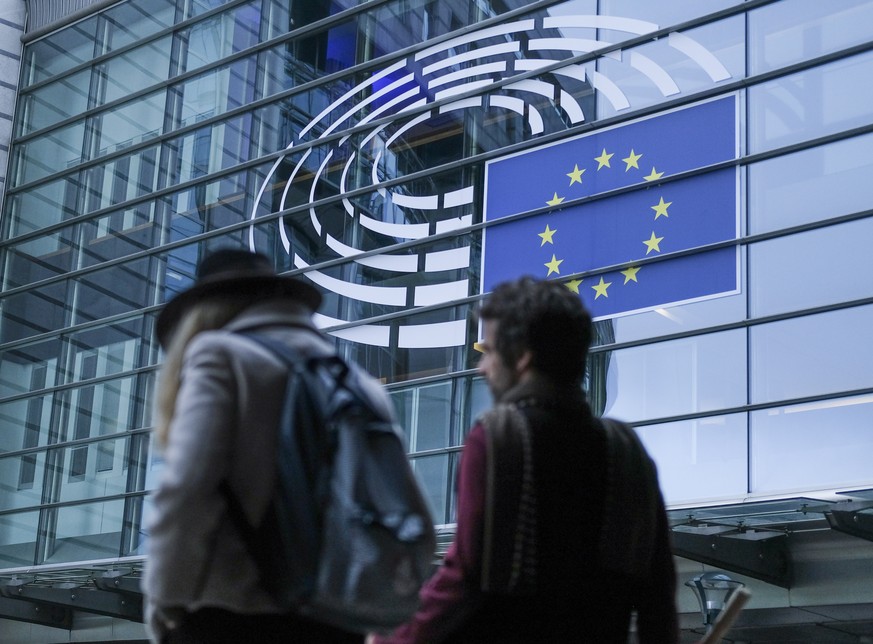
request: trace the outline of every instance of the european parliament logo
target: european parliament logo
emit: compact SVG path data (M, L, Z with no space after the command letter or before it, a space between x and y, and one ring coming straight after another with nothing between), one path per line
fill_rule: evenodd
M664 182L665 178L737 158L736 97L730 96L496 160L487 164L484 219L487 225L483 242L482 292L491 291L498 283L524 275L564 281L566 287L578 293L596 319L736 292L738 288L738 250L734 245L699 251L693 250L738 237L737 171L733 166L695 174L679 180ZM671 253L679 255L662 261L634 262ZM548 206L553 209L531 217L522 214ZM597 195L618 189L616 195L598 199ZM618 190L635 184L641 187L627 191ZM582 198L580 204L561 205Z

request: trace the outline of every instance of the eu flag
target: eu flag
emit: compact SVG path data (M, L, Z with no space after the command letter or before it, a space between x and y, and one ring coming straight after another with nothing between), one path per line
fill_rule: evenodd
M733 246L635 266L637 260L736 238L738 230L736 168L721 169L662 184L660 179L737 157L736 97L722 98L492 161L486 167L484 221L489 222L483 242L482 292L487 292L500 282L526 275L551 279L626 263L625 269L565 281L566 286L579 294L595 318L602 318L737 291L738 251ZM637 184L640 189L562 209L563 202ZM534 216L502 222L498 220L551 205L556 209Z

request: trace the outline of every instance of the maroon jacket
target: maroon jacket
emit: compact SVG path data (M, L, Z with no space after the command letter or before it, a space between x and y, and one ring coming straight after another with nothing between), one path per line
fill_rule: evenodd
M483 532L486 508L487 434L481 421L474 425L465 442L458 482L457 533L442 566L421 592L422 606L412 620L388 637L375 638L379 644L458 642L562 642L589 641L601 644L626 643L632 613L635 609L640 644L673 644L679 640L675 600L675 575L664 506L654 478L644 513L650 515L653 535L639 570L609 570L597 560L602 548L602 529L607 512L617 513L621 520L610 523L628 526L628 531L648 520L620 515L640 508L639 502L621 497L628 494L627 485L608 486L608 445L605 430L592 415L581 391L575 388L560 390L548 383L534 381L522 385L507 393L502 402L514 402L526 417L531 429L536 502L536 591L519 596L481 591ZM498 530L513 530L512 526L497 526Z

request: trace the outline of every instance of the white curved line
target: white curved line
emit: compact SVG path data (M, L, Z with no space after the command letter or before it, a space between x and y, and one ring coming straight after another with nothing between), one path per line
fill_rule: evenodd
M355 125L359 126L373 120L389 109L393 107L397 104L417 95L420 91L420 87L415 87L387 102L369 114ZM360 148L365 145L381 131L385 128L384 124L368 134L360 143ZM340 146L345 144L352 135L351 134L342 138L339 143Z
M569 51L589 53L608 46L614 43L593 39L571 38L540 38L531 40L528 45L528 51L554 50L559 51Z
M459 248L425 254L425 272L435 272L466 268L470 266L470 250L469 246Z
M304 273L307 278L326 289L339 295L360 301L393 306L406 306L406 287L383 287L350 283L327 275L317 270L312 270ZM298 268L306 268L310 266L300 256L294 253L294 265Z
M485 97L476 97L471 97L440 106L438 110L438 114L443 114L454 111L482 106Z
M436 225L436 234L457 230L472 225L472 215L466 215L464 216L438 221Z
M375 92L362 101L357 103L338 118L328 127L322 133L318 138L323 138L330 134L355 113L386 94L394 91L402 86L414 81L414 74L410 73Z
M402 224L377 220L362 214L360 216L360 222L363 227L386 236L408 239L422 239L429 236L429 224Z
M418 255L395 255L379 254L358 259L353 257L362 251L345 244L330 235L326 235L326 245L343 258L353 258L355 262L367 266L393 272L408 273L418 272Z
M629 63L631 67L641 72L651 80L661 92L663 96L669 96L680 92L679 88L671 76L659 65L647 57L637 52L630 52L630 59Z
M372 325L362 325L335 331L326 330L330 335L353 342L375 346L388 347L390 340L390 326ZM336 326L346 324L343 320L329 317L319 313L315 313L312 317L315 326L320 329L328 329L332 326Z
M312 181L309 198L310 204L315 201L315 193L319 179L323 171L333 154L333 148L325 155L325 158L319 167ZM320 236L322 228L314 207L310 206L310 217L313 227ZM287 188L291 183L290 179L286 186L286 190L283 194L283 198L282 202L284 206L284 198L287 193Z
M610 102L616 111L629 108L630 103L623 91L609 78L600 72L594 71L591 78L592 86L603 94Z
M518 52L520 49L520 44L517 40L508 43L489 46L452 56L422 68L422 75L426 77L433 73L442 69L473 60L477 60L487 58L496 55Z
M605 29L627 32L642 35L657 30L659 25L651 22L628 18L592 15L573 15L571 16L559 16L547 17L543 19L543 27L548 28L582 28Z
M527 79L506 85L507 90L525 91L537 94L546 97L555 103L555 92L558 91L560 98L560 107L569 117L573 123L584 120L584 115L583 111L575 98L563 90L560 90L551 84L531 79ZM539 133L542 129L542 121L539 113L532 109L528 112L531 119L531 125L533 133ZM536 112L538 122L535 128L532 117Z
M493 83L495 81L488 79L490 80L475 81L463 84L447 89L435 93L434 100L437 101L466 92L485 87Z
M520 115L524 115L524 101L518 98L500 95L488 95L489 105L508 109Z
M554 102L556 90L554 85L541 81L529 79L525 79L517 82L506 85L504 89L530 92L547 98Z
M715 55L695 40L684 34L677 32L669 33L668 40L669 46L683 53L690 59L698 64L709 76L714 83L731 78L731 74L728 71Z
M444 198L444 208L450 208L473 203L474 191L472 186L445 193Z
M286 181L280 201L279 208L280 211L284 210L286 199L292 183L302 165L311 154L313 148L308 148L305 152ZM290 240L287 235L284 224L284 217L280 217L277 222L282 243L286 253L290 253ZM320 226L316 231L320 235Z
M466 342L467 325L465 319L448 322L400 326L398 330L398 348L437 348L453 346L463 346Z
M406 60L404 59L378 72L363 82L353 87L339 98L332 103L314 118L310 122L307 126L302 129L298 136L298 140L302 140L305 134L327 115L333 111L337 107L363 89L371 85L386 76L396 71L404 68L406 64ZM293 142L287 147L289 148L293 146Z
M508 66L504 60L500 62L483 64L469 67L458 71L445 74L434 79L428 82L428 90L441 86L477 76L493 73L505 72Z
M436 210L439 206L438 195L426 195L416 196L395 192L391 192L391 199L394 204L401 207L425 210Z
M630 104L625 94L611 79L599 72L593 71L591 75L590 82L593 88L600 91L611 104L616 111L629 108ZM574 64L552 70L551 74L569 77L582 82L588 82L587 71L583 65ZM552 59L522 59L515 61L515 69L519 71L528 71L537 69L559 61ZM493 96L491 99L493 104Z
M280 156L274 163L264 179L255 199L253 203L252 210L250 216L250 221L253 222L256 218L257 209L265 191L270 182L270 178L272 177L280 163L284 160L284 156ZM249 247L252 252L256 252L254 236L255 229L253 223L249 228ZM283 226L279 225L281 229Z
M579 104L573 96L564 90L562 89L559 94L560 98L560 108L567 114L570 119L571 123L578 123L585 120L584 112Z
M402 136L407 131L413 127L425 121L429 120L432 116L432 112L425 112L409 121L402 126L391 136L385 141L385 147L387 148L391 146L398 137Z
M418 286L414 288L414 306L425 306L439 304L462 298L467 297L469 289L469 280L464 279L456 281L430 285Z
M503 24L473 32L444 42L416 53L413 60L417 61L432 55L466 44L479 40L492 37L505 35L534 29L535 25L535 21L531 19L512 23Z

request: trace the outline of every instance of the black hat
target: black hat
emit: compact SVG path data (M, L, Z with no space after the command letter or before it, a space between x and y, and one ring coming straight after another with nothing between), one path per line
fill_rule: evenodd
M176 325L192 305L208 297L226 295L257 295L282 296L297 300L314 312L320 305L322 298L317 289L305 282L294 278L277 275L269 259L264 255L245 250L228 248L215 251L203 259L198 266L194 285L168 301L158 317L156 327L156 336L163 347L167 346Z

